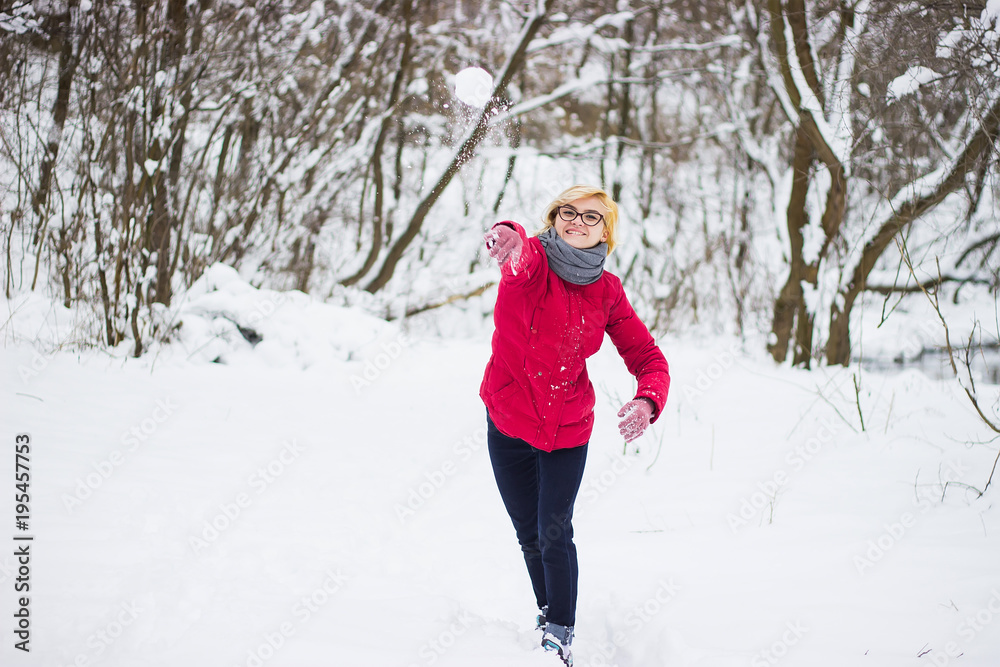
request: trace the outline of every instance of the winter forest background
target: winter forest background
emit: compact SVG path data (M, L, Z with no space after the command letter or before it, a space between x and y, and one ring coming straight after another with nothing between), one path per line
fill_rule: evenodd
M314 0L0 0L0 366L1 480L14 479L14 435L30 431L32 476L34 654L15 649L7 622L0 625L0 663L21 665L462 666L542 665L520 554L493 484L477 387L487 358L499 272L483 251L482 234L497 220L514 219L533 231L552 196L576 182L604 186L621 205L619 242L608 263L671 362L668 408L636 447L622 447L614 416L633 386L610 344L588 361L597 390L596 425L574 524L582 561L576 666L790 667L996 665L1000 649L1000 515L995 507L1000 438L1000 0ZM471 105L456 95L456 74L475 66L494 80ZM14 562L7 547L0 551L0 616L12 619ZM11 487L0 488L0 539L15 514Z
M996 294L998 286L997 162L1000 86L995 4L983 2L776 1L544 2L95 2L0 4L0 46L5 294L44 289L81 313L75 345L128 346L135 355L172 335L170 309L207 267L218 262L235 267L255 285L298 290L392 318L475 299L493 279L479 253L481 232L499 217L517 218L531 227L551 196L573 182L600 183L622 203L622 245L610 260L652 328L675 332L700 322L722 331L768 331L767 349L778 362L847 364L859 355L856 306L864 298L886 313L927 291L944 301ZM483 67L496 81L489 104L481 110L454 99L454 74L469 65ZM987 322L974 340L996 341L996 323Z

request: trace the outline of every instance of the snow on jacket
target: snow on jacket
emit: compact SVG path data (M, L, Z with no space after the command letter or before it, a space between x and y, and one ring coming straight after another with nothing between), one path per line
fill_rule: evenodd
M653 421L662 413L670 382L668 365L645 325L639 320L625 294L620 279L606 271L595 283L580 286L565 281L550 270L541 241L528 237L520 224L504 221L522 237L520 256L507 262L503 269L494 315L495 331L492 340L492 356L487 365L479 393L496 427L506 435L524 440L544 452L589 443L594 421L595 391L587 373L586 359L599 351L606 331L631 372L639 380L636 396L649 398L655 405Z

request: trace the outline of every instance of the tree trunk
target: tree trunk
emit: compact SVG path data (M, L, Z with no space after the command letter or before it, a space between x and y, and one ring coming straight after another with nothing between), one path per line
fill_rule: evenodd
M776 302L772 330L773 339L768 348L775 360L781 362L786 360L793 328L795 332L793 364L809 366L812 356L815 317L804 298L803 281L816 286L821 265L833 243L840 235L846 209L847 195L846 169L819 127L823 110L815 108L815 104L803 104L803 96L812 93L822 108L824 95L809 39L805 0L787 0L783 8L781 0L769 0L768 6L771 17L771 32L780 65L782 81L790 99L797 109L796 143L793 161L793 185L787 220L791 253L788 279ZM808 264L803 254L803 229L809 222L806 210L806 197L810 188L812 165L817 158L826 166L831 180L820 225L824 235L822 245L814 260ZM800 90L792 69L800 72L808 90Z
M622 189L621 175L622 171L621 167L624 155L625 144L629 131L629 117L631 113L631 87L626 78L621 87L621 97L618 112L618 140L616 150L617 157L612 188L612 199L620 202ZM634 22L630 20L625 23L624 40L628 46L624 50L624 60L622 71L627 74L631 72L632 56L632 43L634 39Z
M180 225L176 215L176 200L175 193L183 150L187 121L187 111L171 129L173 148L167 165L161 165L152 181L153 209L150 230L150 249L156 252L157 262L155 295L152 301L169 306L172 298L172 277L174 264L171 260L171 237ZM174 69L176 73L175 87L187 86L187 90L182 92L182 103L189 107L191 102L190 81L181 80L184 75L180 70L181 60L185 52L188 16L184 0L169 0L167 8L168 38L165 45L162 69ZM167 159L167 148L158 137L150 149L150 159L161 163ZM168 112L163 91L156 91L160 103L155 110L161 116ZM156 118L151 125L156 126Z
M800 127L795 134L795 147L792 166L793 176L792 189L786 216L790 245L789 272L787 280L775 303L772 327L772 341L768 346L768 350L776 362L781 363L786 360L794 326L796 314L803 312L803 292L801 283L805 276L805 265L803 255L803 229L808 222L806 206L810 179L809 174L814 155L811 144L804 129ZM802 346L796 342L796 358L799 358L798 348Z
M79 0L69 0L63 23L59 27L59 37L61 44L58 71L57 92L52 111L53 124L46 142L46 152L40 166L39 185L33 200L33 209L38 220L33 241L36 245L44 242L44 228L48 210L48 203L52 187L53 169L59 153L62 136L69 109L69 104L72 85L79 62L81 45L87 33L85 31L77 37L74 33L74 17L81 26L85 22L79 18Z
M836 299L831 307L831 320L827 351L828 364L850 365L850 319L854 303L867 284L868 277L878 259L897 235L914 221L938 205L949 195L955 192L965 184L968 175L975 172L982 160L990 159L1000 131L1000 99L998 99L982 119L979 128L973 135L948 174L931 193L912 198L896 208L890 217L883 222L875 236L866 243L859 260L852 272L850 282L840 292L844 308L838 308Z

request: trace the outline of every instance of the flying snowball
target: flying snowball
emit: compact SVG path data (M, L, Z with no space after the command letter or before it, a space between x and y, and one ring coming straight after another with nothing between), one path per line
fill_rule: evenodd
M477 107L484 107L492 95L493 87L493 78L489 73L479 67L469 67L457 73L455 77L455 93L459 100L470 106Z

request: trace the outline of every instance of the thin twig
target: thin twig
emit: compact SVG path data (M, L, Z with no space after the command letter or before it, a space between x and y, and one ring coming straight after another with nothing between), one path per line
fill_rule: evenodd
M888 409L884 431L884 434L887 434L888 428L890 421L892 410L894 405L895 391L893 391Z
M664 435L661 431L658 441L658 445L656 453L653 460L646 468L646 472L649 472L653 466L657 461L662 450L662 448ZM713 448L714 446L714 438L713 440Z
M472 298L482 295L486 290L497 284L495 281L490 281L469 292L460 294L454 294L441 301L410 308L406 310L404 317L409 317L434 309L449 305L455 302ZM398 318L390 317L390 321Z
M998 463L1000 463L1000 449L998 449L998 453L993 465L991 472L987 481L983 489L984 494L991 484L995 473L997 469Z
M976 493L978 498L982 496L985 492L985 488L981 490L968 484L961 482L951 480L944 483L942 490L942 494L941 499L943 503L949 486L953 484L960 487L963 487Z
M856 433L858 432L851 422L842 414L835 404L828 399L822 392L817 385L816 393L820 398L832 408L837 415L850 429Z
M954 350L950 341L950 331L946 319L941 311L936 289L932 296L918 280L904 241L897 238L896 242L899 247L902 258L910 272L933 307L944 329L946 349L954 377L962 388L979 417L987 427L996 433L1000 434L1000 424L987 417L980 405L976 395L971 363L971 348L973 344L975 331L978 321L974 326L967 345L964 366L969 376L969 385L965 384L959 376ZM998 451L991 473L982 491L969 487L978 492L981 497L991 484L1000 460L1000 451ZM941 277L940 260L936 257L936 262L939 280Z
M862 433L866 431L860 400L860 389L857 376L858 375L852 374L852 378L855 391L855 400L859 416Z

